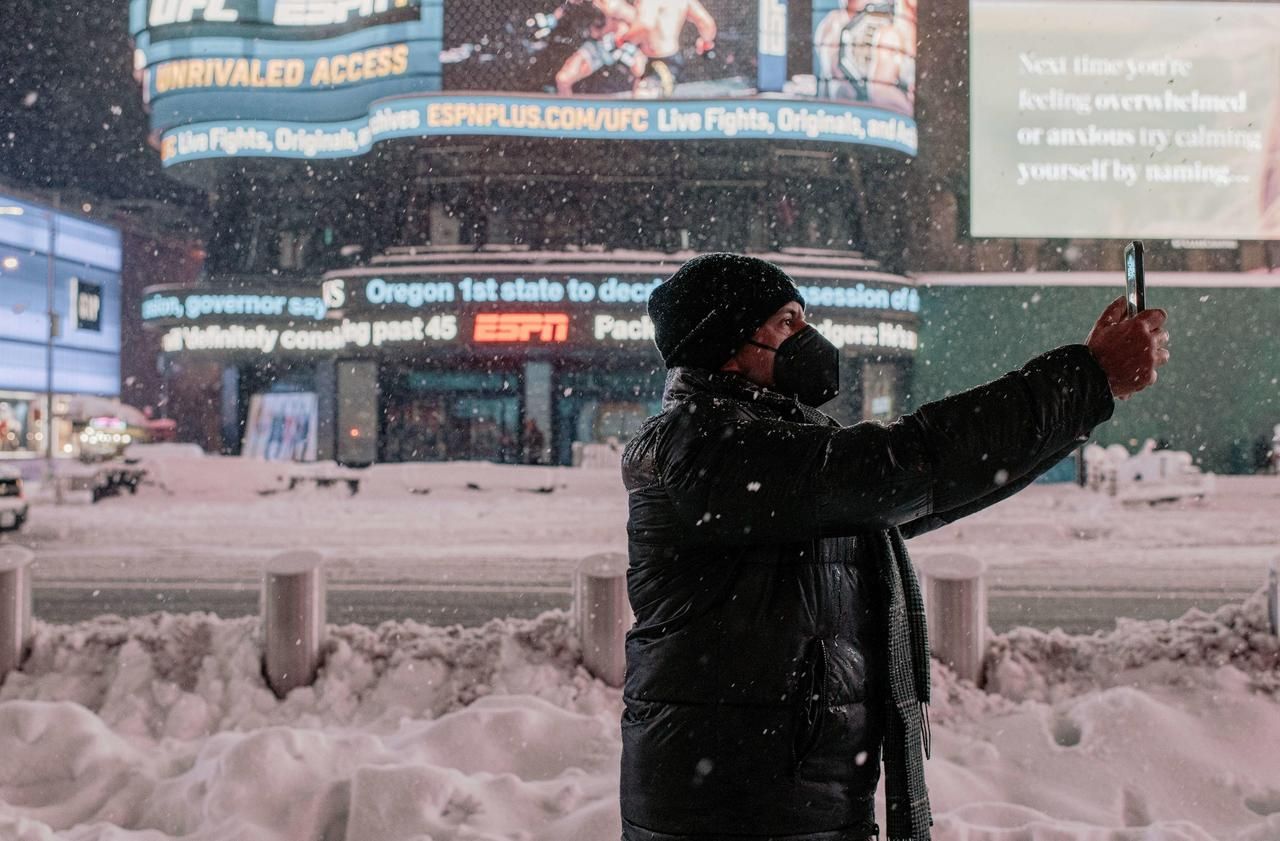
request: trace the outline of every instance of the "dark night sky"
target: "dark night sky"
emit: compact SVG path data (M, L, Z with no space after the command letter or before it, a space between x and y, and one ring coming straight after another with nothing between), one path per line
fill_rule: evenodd
M22 187L81 191L108 200L145 199L175 204L175 210L198 203L200 194L162 174L158 153L146 144L147 125L140 91L132 76L132 48L128 34L128 0L6 0L0 42L0 180Z

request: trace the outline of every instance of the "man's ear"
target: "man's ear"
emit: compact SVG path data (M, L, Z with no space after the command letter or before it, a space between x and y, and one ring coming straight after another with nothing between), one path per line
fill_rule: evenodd
M720 372L744 374L745 372L741 364L740 359L743 349L741 348L720 368Z

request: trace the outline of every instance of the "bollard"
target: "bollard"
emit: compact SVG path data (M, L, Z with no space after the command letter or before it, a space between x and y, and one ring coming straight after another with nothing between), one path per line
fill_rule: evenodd
M266 680L278 697L283 698L294 688L310 685L314 680L322 659L321 650L324 643L326 616L326 591L322 556L316 551L302 550L279 553L267 563L264 572L261 607L264 642L263 670Z
M986 565L976 557L960 554L942 554L924 559L920 564L923 573L927 618L932 654L962 678L981 686L988 618L986 589L983 575Z
M634 620L626 590L627 557L620 554L601 554L586 557L579 563L574 582L574 622L582 648L584 665L589 672L611 686L621 686L625 675L625 635Z
M0 685L10 672L19 669L26 655L31 636L32 596L30 568L34 555L27 547L12 544L0 546Z

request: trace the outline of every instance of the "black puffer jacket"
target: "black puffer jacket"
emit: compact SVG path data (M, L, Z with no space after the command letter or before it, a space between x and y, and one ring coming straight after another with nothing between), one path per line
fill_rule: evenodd
M621 790L625 840L668 841L781 838L808 841L863 838L875 834L873 798L879 776L885 688L879 564L884 530L899 528L908 538L1014 494L1066 455L1113 410L1106 376L1084 345L1058 349L987 385L922 407L887 427L872 422L841 427L735 375L676 368L669 376L662 414L650 419L627 448L622 467L630 506L628 590L637 623L628 635Z

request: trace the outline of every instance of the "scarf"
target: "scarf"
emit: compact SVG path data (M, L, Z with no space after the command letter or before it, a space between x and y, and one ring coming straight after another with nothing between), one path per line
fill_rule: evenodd
M883 756L886 789L887 831L889 841L929 841L932 822L923 764L931 749L927 707L930 697L930 656L924 604L918 581L900 533L893 529L878 533L880 539L881 577L888 596L888 667L889 687Z

